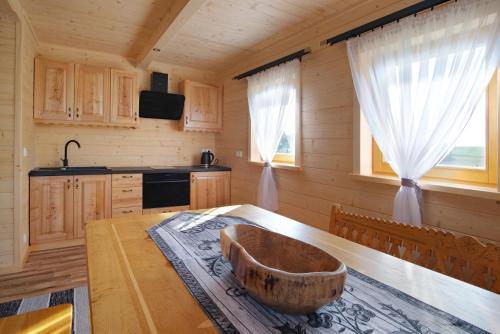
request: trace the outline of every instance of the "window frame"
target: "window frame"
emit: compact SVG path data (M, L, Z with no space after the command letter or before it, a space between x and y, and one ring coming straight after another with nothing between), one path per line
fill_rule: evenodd
M486 123L487 121L486 133L487 131L485 169L466 167L437 166L431 169L423 178L424 179L449 181L470 184L478 184L497 185L498 181L498 129L499 125L498 121L499 105L499 70L496 69L487 89L487 116ZM388 163L384 161L383 155L372 136L372 174L396 175Z

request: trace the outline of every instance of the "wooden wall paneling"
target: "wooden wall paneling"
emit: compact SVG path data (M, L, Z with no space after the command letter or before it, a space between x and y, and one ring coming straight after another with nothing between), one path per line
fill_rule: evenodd
M36 141L35 148L35 166L60 166L60 158L63 154L64 142L70 139L77 139L82 145L81 149L73 153L70 158L73 165L135 166L191 165L199 163L199 157L203 149L215 149L215 135L211 133L196 132L186 133L179 130L177 121L141 118L135 129L114 128L108 129L93 127L71 127L56 125L48 125L36 124L32 132ZM144 70L137 69L125 58L105 53L45 44L39 44L38 51L42 57L58 61L89 65L115 68L123 71L137 73L137 90L149 89L150 71L157 71L169 74L169 92L177 93L180 82L186 79L215 84L215 73L176 65L152 62L148 69Z
M85 226L89 221L102 219L111 218L111 175L76 175L74 179L74 238L84 238L85 234Z
M0 213L1 217L0 222L0 267L6 267L11 266L15 263L14 254L14 155L15 129L15 106L16 44L16 22L14 16L9 12L0 12L0 121L0 158Z
M73 176L53 176L49 177L34 177L30 178L30 243L34 244L46 242L65 241L73 238L74 234L74 209L74 185Z
M74 64L65 62L59 62L41 58L35 59L35 95L34 118L38 119L53 120L70 120L74 119Z
M109 113L110 103L110 68L77 64L75 66L75 98L75 106L74 119L77 121L99 122L103 123L109 121L110 117Z
M302 171L274 170L278 186L280 208L279 213L327 231L329 219L328 207L338 202L349 211L382 218L391 218L394 196L399 187L394 186L355 181L349 175L353 170L353 111L354 91L344 42L334 46L318 48L302 59L302 142L303 154ZM217 155L222 164L232 166L231 198L232 204L255 203L258 183L262 169L247 163L248 151L248 105L246 93L247 82L231 80L231 76L249 68L238 65L227 69L228 77L223 77L224 91L224 132L216 136ZM424 191L424 223L429 226L435 226L459 233L472 235L485 240L500 242L500 232L498 222L500 218L500 205L493 200L476 199L466 196ZM295 41L271 47L272 51L255 52L255 59L261 59L260 64L272 60L285 53L286 45L298 45L305 46L314 43L316 39L308 40L299 35ZM243 160L235 156L235 150L243 151ZM364 9L358 14L367 13ZM386 8L395 8L393 4ZM240 62L246 63L243 57ZM370 13L371 17L378 15Z

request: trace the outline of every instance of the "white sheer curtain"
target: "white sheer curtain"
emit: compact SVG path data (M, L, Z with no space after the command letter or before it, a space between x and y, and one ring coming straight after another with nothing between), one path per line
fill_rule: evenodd
M300 86L300 61L297 59L248 77L248 87L247 91L252 134L261 157L265 164L262 172L257 195L257 205L271 211L276 211L278 207L278 194L272 171L271 163L277 149L285 124L286 117L295 117L299 102Z
M451 149L471 117L474 109L485 90L499 61L500 33L500 0L468 0L450 4L444 8L410 17L376 31L348 41L348 55L358 100L373 136L381 150L385 159L402 180L402 185L395 198L393 215L395 220L406 223L421 225L420 189L417 184L418 180L439 162Z

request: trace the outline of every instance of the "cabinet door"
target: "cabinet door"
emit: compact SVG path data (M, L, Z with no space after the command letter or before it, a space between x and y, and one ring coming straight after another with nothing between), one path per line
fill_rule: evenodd
M74 88L74 65L68 63L52 61L40 58L35 59L35 71L34 114L34 119L59 120L72 120L74 116L73 104Z
M181 83L181 90L185 96L185 101L183 118L181 119L183 126L181 127L185 130L194 130L217 131L222 130L222 89L216 86L194 82L187 80Z
M230 204L230 172L195 172L191 174L190 201L190 209L202 209L218 207L228 205Z
M73 239L73 177L61 176L52 176L48 177L30 177L30 240L31 244L35 244Z
M103 123L109 120L110 86L110 69L106 68L93 66L76 64L75 67L75 109L74 120L79 121L98 122Z
M138 97L136 73L111 69L111 123L138 123L138 109L137 105Z
M74 214L75 238L83 238L85 235L85 226L89 221L103 219L111 217L111 175L79 175L74 177L74 206L75 210Z

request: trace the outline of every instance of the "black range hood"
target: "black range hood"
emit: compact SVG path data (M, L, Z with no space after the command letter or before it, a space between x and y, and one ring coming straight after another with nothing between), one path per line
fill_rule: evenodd
M150 118L161 119L178 120L180 119L183 111L185 96L178 94L172 94L168 93L168 75L163 73L153 72L151 75L151 91L141 91L139 102L139 116L143 118Z

